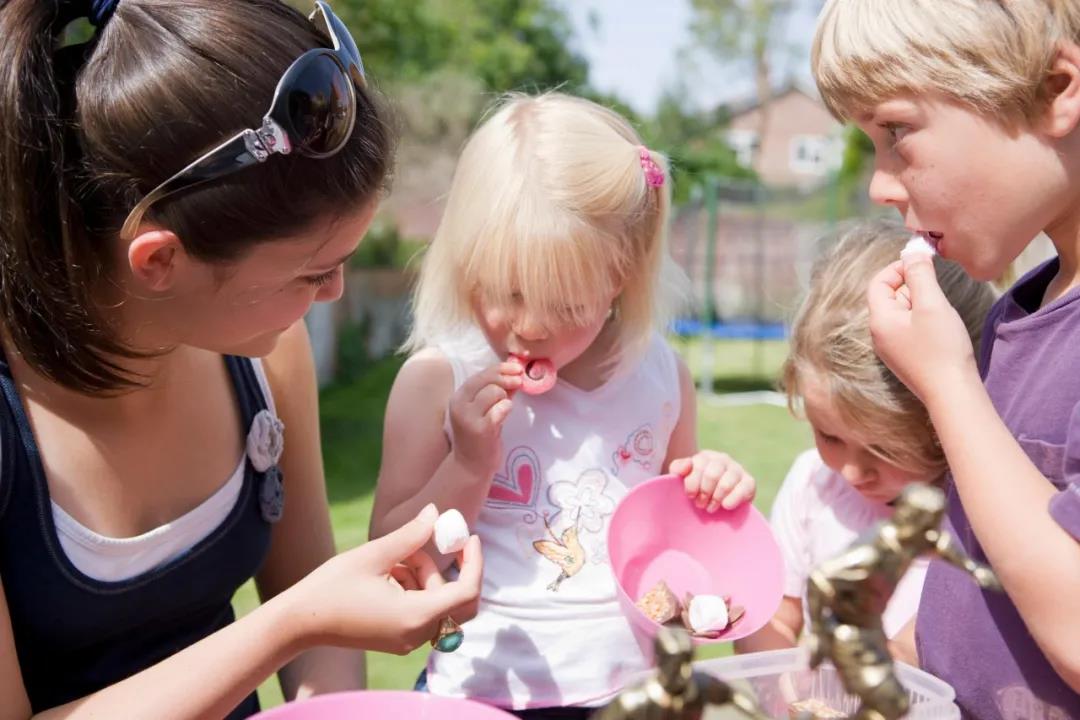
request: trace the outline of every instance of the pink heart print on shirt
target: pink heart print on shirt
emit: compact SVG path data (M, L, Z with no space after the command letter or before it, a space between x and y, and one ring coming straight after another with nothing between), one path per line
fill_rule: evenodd
M535 507L540 485L540 463L534 451L527 446L519 446L507 453L506 474L495 474L486 502L486 506L505 509L528 508Z

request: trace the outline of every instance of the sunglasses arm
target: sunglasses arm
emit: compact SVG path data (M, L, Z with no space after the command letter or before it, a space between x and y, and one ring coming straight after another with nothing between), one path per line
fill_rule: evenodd
M274 153L288 154L292 148L284 131L267 116L259 130L243 130L202 156L168 179L140 200L127 217L121 230L120 238L127 243L134 238L148 208L165 197L179 191L187 189L212 179L217 179L264 161Z

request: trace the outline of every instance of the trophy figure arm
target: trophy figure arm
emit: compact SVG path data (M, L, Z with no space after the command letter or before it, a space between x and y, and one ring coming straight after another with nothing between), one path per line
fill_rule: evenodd
M933 551L939 558L964 571L973 577L981 588L999 591L1004 591L996 575L990 567L976 561L966 554L947 531L932 531L929 538L933 544Z

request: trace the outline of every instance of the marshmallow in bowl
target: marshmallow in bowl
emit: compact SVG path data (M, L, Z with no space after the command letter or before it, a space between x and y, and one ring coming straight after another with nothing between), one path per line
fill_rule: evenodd
M936 249L921 235L913 235L901 251L900 255L901 259L908 255L915 254L922 254L932 256L936 255Z
M439 552L446 555L458 552L463 549L470 535L467 524L462 514L457 509L451 509L442 513L438 518L434 526L434 541Z
M727 628L729 621L728 606L723 598L715 595L696 595L691 598L689 602L687 618L693 632L698 633L705 633L722 631Z

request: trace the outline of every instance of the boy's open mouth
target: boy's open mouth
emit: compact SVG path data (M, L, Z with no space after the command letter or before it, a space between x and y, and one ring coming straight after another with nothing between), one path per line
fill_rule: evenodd
M926 241L936 252L940 252L940 243L943 238L943 233L936 231L920 230L915 234L922 236Z

